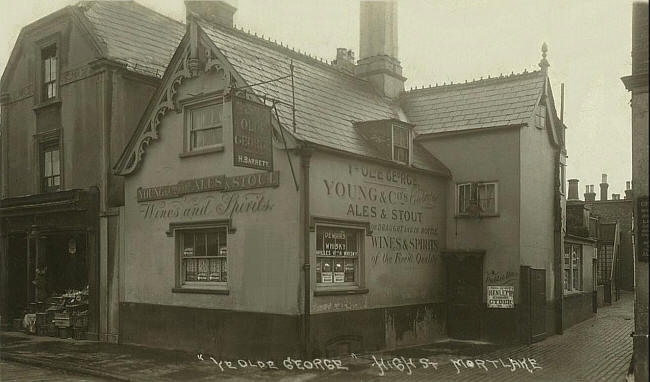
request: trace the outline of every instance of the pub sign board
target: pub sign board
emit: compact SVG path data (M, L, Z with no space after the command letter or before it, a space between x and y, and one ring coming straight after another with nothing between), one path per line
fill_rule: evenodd
M238 96L234 96L232 100L233 130L233 146L234 166L251 168L268 171L273 171L272 123L271 122L272 116L270 107L260 103L254 102Z
M514 308L514 286L487 286L487 304L488 308Z
M648 196L642 196L637 198L637 203L636 220L638 236L637 241L637 257L638 261L648 262L649 241L648 238L649 233L648 226Z

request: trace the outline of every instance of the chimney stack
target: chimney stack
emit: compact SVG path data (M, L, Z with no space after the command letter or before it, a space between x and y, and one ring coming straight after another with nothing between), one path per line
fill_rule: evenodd
M602 174L602 177L600 187L600 200L602 201L606 201L607 199L608 191L607 174Z
M588 202L594 202L595 200L596 195L594 191L594 185L587 185L586 187L586 191L584 195L585 201Z
M626 181L625 198L627 200L631 200L633 197L633 195L631 187L631 183L630 181Z
M213 1L205 0L185 0L186 14L186 23L189 24L189 19L191 15L197 16L209 22L233 28L233 18L237 9L224 1L217 0Z
M337 48L337 52L336 59L331 63L336 67L341 70L350 74L354 74L355 64L355 56L353 50L344 48Z
M578 190L579 184L579 180L577 179L569 179L568 181L569 185L568 190L568 196L567 200L579 200Z
M359 60L355 72L358 77L367 79L379 93L389 98L396 99L404 89L404 83L406 79L402 75L402 68L398 58L397 19L397 1L361 1L360 8L360 51Z

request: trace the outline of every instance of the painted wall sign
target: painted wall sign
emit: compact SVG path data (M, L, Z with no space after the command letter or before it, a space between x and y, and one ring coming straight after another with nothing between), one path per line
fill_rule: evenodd
M638 228L638 233L637 258L640 261L648 261L649 242L648 211L648 196L640 196L637 200L637 219L636 223Z
M320 185L317 189L324 196L330 210L335 206L339 214L354 220L368 220L373 231L370 243L374 251L369 257L373 266L379 263L390 265L409 264L434 264L439 256L440 246L437 222L432 217L440 199L440 191L430 186L426 178L418 179L416 174L399 169L382 167L359 162L345 162L338 168L344 172L323 176L319 181Z
M487 288L487 304L488 308L514 308L514 286L493 286L488 285Z
M234 166L245 167L269 171L273 171L273 157L272 136L271 111L269 107L265 105L250 101L246 99L234 96L232 100L233 128L233 144Z
M176 184L144 188L138 188L137 193L137 201L141 202L166 199L177 198L187 194L215 191L221 191L228 192L249 189L271 187L279 187L279 171L274 172L260 173L232 176L229 177L222 175L180 181Z

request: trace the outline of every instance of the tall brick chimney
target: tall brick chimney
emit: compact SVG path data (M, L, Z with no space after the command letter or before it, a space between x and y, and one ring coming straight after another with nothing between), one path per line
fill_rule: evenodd
M359 60L355 72L358 77L368 79L375 89L381 94L390 98L397 98L404 89L404 83L406 78L402 76L402 67L398 60L397 17L397 1L361 1L360 8L360 49Z
M631 183L630 181L626 181L625 198L627 200L629 199L630 201L633 197L633 195L631 187Z
M568 190L568 196L567 200L579 200L578 190L579 184L579 180L577 179L569 179L568 182L569 183Z
M186 16L186 21L189 25L189 21L188 19L192 14L198 16L207 21L229 27L233 27L233 18L237 9L224 1L216 0L212 1L208 0L185 0Z
M587 185L586 187L586 191L584 195L585 201L588 202L594 202L595 200L596 194L594 191L594 185Z
M608 197L608 191L607 174L602 174L602 178L600 186L600 200L602 201L606 201Z

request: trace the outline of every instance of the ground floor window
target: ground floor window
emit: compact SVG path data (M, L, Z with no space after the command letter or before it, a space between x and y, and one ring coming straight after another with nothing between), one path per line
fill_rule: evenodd
M227 259L228 255L227 238L227 227L216 227L205 229L194 229L180 230L177 235L179 242L178 248L180 285L185 286L210 286L225 285L228 280L228 266Z
M318 225L316 232L316 282L317 286L359 286L360 270L360 261L362 254L363 230L354 228L327 226Z
M578 244L566 243L563 262L564 291L567 292L580 291L583 289L582 280L583 273L582 260L582 245Z
M598 284L603 285L611 282L611 274L613 259L613 245L603 244L600 248L598 252Z

